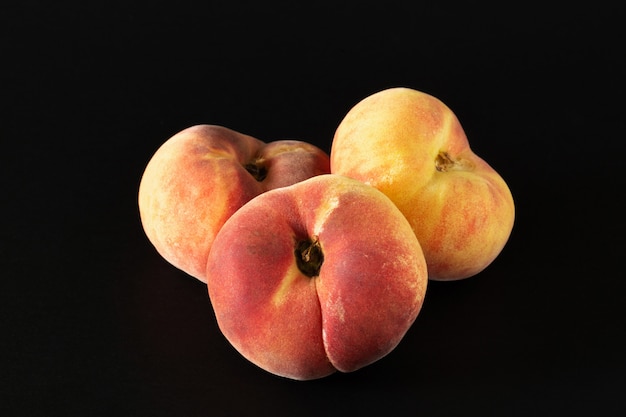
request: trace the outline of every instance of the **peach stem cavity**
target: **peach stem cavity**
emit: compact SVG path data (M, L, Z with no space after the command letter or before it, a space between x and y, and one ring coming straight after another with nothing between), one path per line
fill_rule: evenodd
M296 260L297 267L302 273L311 278L319 276L320 270L324 260L324 256L317 236L313 236L312 239L301 240L296 243L296 247L294 253Z

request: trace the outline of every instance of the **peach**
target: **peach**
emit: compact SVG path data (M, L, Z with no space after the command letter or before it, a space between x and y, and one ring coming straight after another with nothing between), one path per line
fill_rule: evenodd
M315 177L285 188L271 190L252 199L228 219L216 237L207 264L207 288L220 330L237 351L254 364L276 375L297 380L307 380L324 377L336 371L351 372L379 360L394 349L414 322L421 308L428 280L425 261L418 241L405 217L383 193L356 180L329 174Z
M329 172L329 157L324 151L306 142L293 140L282 140L266 143L253 137L217 125L197 125L179 132L162 144L149 161L141 178L138 195L138 203L141 221L146 235L158 252L171 264L201 281L206 282L205 274L208 255L215 236L226 220L238 209L254 197L268 190L293 184L317 175Z
M421 245L428 265L429 277L434 280L455 280L473 276L488 266L499 254L509 238L514 222L514 203L511 192L502 177L487 163L471 150L465 133L454 113L440 100L428 94L408 88L392 88L370 95L351 108L340 123L334 135L331 150L331 172L356 179L380 190L392 200L409 221Z

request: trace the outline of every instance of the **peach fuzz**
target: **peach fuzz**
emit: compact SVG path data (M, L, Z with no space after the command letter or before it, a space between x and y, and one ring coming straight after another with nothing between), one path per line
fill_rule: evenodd
M235 349L251 362L271 373L292 379L307 380L324 377L336 371L347 372L355 371L384 357L396 347L415 320L421 308L427 285L426 264L419 244L407 220L390 200L381 192L358 181L335 175L320 175L288 187L269 191L254 198L227 220L215 239L207 265L208 292L220 330Z
M504 180L493 168L471 150L465 133L455 114L440 100L428 94L407 88L391 88L373 94L359 102L347 113L335 132L331 150L331 172L357 179L380 190L393 201L409 221L422 247L428 265L429 277L435 280L453 280L467 278L480 272L496 258L506 244L513 227L515 209L511 192Z
M221 126L211 125L196 125L177 133L160 146L147 164L139 185L138 202L140 217L145 233L160 255L176 267L205 283L206 261L215 236L226 220L238 209L254 197L268 190L293 184L317 175L329 172L329 156L320 149L306 142L293 140L281 140L268 143Z

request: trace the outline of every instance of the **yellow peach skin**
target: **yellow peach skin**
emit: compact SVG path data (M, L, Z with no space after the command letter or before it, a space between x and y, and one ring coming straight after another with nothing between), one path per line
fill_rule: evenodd
M207 288L219 327L229 342L248 360L271 373L292 379L307 380L324 377L336 371L351 372L379 360L395 348L415 320L421 308L428 280L425 261L419 244L407 220L383 193L358 181L335 175L320 175L291 186L269 191L254 198L229 218L216 237L207 264Z
M219 229L233 213L252 198L268 190L289 185L329 171L329 156L320 149L306 142L293 140L281 140L268 143L221 126L209 125L197 125L183 130L169 139L157 150L148 163L142 176L138 194L138 204L142 224L147 237L161 255L174 266L205 283L206 263L211 245Z
M434 280L453 280L467 278L480 272L496 258L506 244L512 230L515 210L512 195L506 183L498 173L471 150L465 133L454 113L440 100L430 95L408 88L390 88L367 97L350 109L336 130L331 149L331 172L353 178L379 189L391 199L408 219L422 247L428 265L429 277Z

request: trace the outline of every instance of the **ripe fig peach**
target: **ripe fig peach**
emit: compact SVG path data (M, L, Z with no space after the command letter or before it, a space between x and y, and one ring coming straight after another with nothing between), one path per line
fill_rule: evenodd
M336 371L351 372L377 361L395 349L421 310L427 284L426 264L418 241L405 217L383 193L358 181L336 175L321 175L290 186L269 191L254 198L228 219L215 238L207 265L207 288L219 327L228 341L248 360L271 373L293 379L306 380L324 377Z

